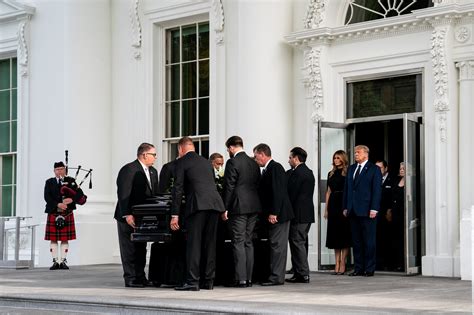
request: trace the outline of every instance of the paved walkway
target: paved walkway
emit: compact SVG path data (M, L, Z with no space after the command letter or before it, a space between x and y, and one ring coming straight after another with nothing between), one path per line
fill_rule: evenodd
M70 270L62 270L50 271L44 267L30 270L0 270L0 314L52 314L54 309L54 314L196 314L200 313L237 314L398 314L402 313L449 314L472 314L471 282L448 278L438 278L417 276L409 277L403 276L377 275L369 278L359 277L335 276L324 273L312 273L310 284L285 284L284 286L264 287L257 285L246 289L217 287L212 291L202 290L198 292L179 292L172 289L147 288L141 289L127 288L123 287L121 265L95 265L91 266L72 266Z

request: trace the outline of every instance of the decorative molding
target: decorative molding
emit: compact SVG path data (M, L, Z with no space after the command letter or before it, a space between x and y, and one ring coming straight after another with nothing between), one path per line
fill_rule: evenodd
M220 45L223 44L224 40L224 24L225 20L224 15L224 9L223 5L222 0L213 0L212 3L212 11L214 14L214 19L215 21L214 26L216 44Z
M465 26L459 26L455 31L455 39L460 43L465 43L470 37L470 29Z
M328 27L319 27L315 29L307 29L295 32L285 37L287 43L296 47L300 46L304 47L325 44L338 44L356 41L369 40L380 37L396 36L403 34L421 32L431 30L435 27L458 23L463 20L470 21L474 18L474 3L467 5L452 4L418 10L414 13L392 18L381 19L330 28Z
M434 108L437 112L449 110L448 95L448 76L446 52L446 39L447 27L442 28L437 28L432 32L431 41L431 52L435 92Z
M319 28L320 23L323 21L324 17L325 5L324 0L310 0L307 11L305 20L304 21L304 28L307 29L314 29Z
M458 69L459 67L459 80L474 80L474 60L470 60L472 61L464 61L458 62L455 64Z
M445 143L447 139L447 123L446 125L447 117L447 113L445 112L439 112L438 115L439 126L440 140L441 142Z
M26 38L25 33L25 29L29 20L25 20L19 24L18 37L18 62L21 68L20 67L20 72L22 77L26 77L28 74L28 62L29 58L28 51L28 47Z
M132 41L131 46L135 49L134 54L134 58L138 60L141 58L141 50L140 52L142 41L142 32L139 15L139 0L131 0L130 14L131 30Z
M304 66L303 70L305 74L304 78L309 91L309 96L311 100L313 107L313 111L311 116L311 120L315 125L319 121L323 120L322 112L323 102L323 85L321 73L321 65L320 61L321 47L316 48L314 47L305 52L304 59Z

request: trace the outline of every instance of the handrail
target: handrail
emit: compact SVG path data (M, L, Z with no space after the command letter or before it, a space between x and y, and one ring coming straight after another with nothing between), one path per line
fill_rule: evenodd
M41 224L32 224L28 225L20 226L20 228L27 228L29 229L33 227L39 226ZM4 231L13 230L17 229L16 228L16 227L14 228L4 228Z

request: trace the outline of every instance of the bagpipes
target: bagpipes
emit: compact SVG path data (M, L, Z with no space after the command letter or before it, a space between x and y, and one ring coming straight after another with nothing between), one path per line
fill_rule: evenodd
M65 161L66 175L63 180L63 184L60 190L61 195L65 198L70 198L77 201L75 202L80 205L84 205L87 200L87 196L82 192L81 186L88 177L89 179L89 189L92 189L92 169L87 170L82 168L80 164L78 167L74 167L70 168L68 162L68 150L65 150ZM77 185L77 177L81 171L86 173L84 177L81 182ZM69 170L77 170L74 177L67 176Z

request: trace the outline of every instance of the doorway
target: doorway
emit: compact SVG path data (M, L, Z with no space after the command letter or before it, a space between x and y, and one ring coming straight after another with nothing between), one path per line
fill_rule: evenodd
M387 185L389 189L393 188L393 196L401 194L398 207L398 223L387 222L386 211L381 211L378 226L379 230L383 232L378 234L379 250L377 271L411 274L420 273L421 259L423 248L424 206L422 202L423 189L422 182L422 129L421 114L399 114L395 115L348 119L346 123L321 122L319 126L319 188L319 254L318 258L319 270L330 270L334 268L334 256L333 251L326 248L327 221L324 217L325 206L325 195L327 187L327 175L332 167L332 156L335 151L342 149L346 151L351 165L353 161L353 149L355 145L364 144L370 148L369 161L375 164L378 160L385 160L388 164L393 183ZM401 162L405 168L404 187L396 189L400 180L398 176ZM393 204L394 200L390 200L388 204Z

